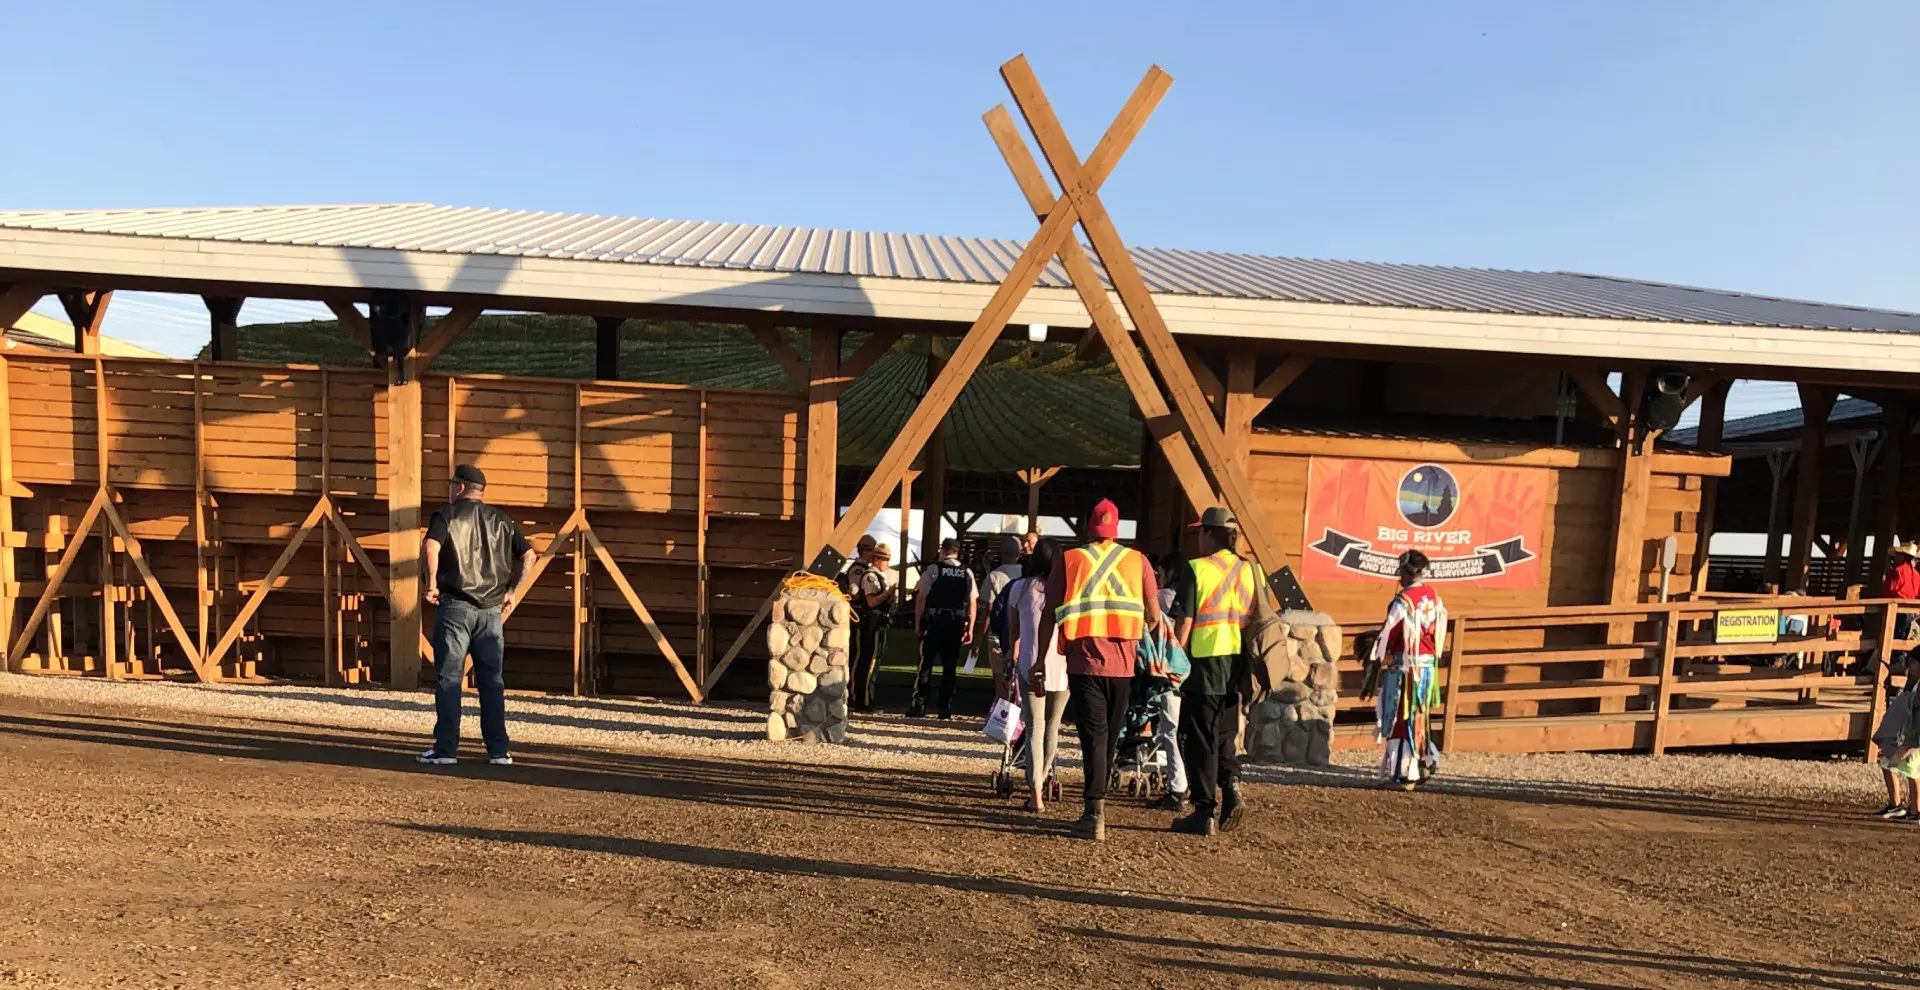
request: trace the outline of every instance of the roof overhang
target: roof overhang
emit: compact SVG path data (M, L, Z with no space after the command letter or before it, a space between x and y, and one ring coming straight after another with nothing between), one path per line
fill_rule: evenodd
M925 279L758 271L723 267L505 255L245 243L236 241L0 228L0 281L45 281L52 287L132 288L286 298L360 298L377 289L413 292L429 303L478 302L490 308L590 314L680 315L709 318L758 313L790 319L829 319L847 326L877 320L965 326L976 318L994 291L993 285ZM1154 297L1174 333L1192 337L1352 348L1382 348L1624 363L1707 365L1763 377L1799 378L1827 373L1855 381L1897 380L1920 373L1920 334L1496 314L1393 307L1342 305L1160 293ZM1078 329L1090 325L1084 309L1070 289L1035 287L1010 321Z

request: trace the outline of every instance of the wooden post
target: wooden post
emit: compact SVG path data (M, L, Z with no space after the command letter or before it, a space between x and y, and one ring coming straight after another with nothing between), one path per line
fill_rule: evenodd
M118 679L118 616L116 603L118 588L113 579L114 550L114 533L104 525L99 532L100 546L99 577L102 624L100 632L101 659L108 679ZM91 341L95 390L97 476L101 500L111 500L111 447L109 439L107 385L104 375L104 362L98 355L98 333L93 332L85 338ZM81 339L80 326L76 323L76 341Z
M589 565L585 540L575 539L573 549L571 582L572 694L579 697L590 693L588 642L586 632L589 619L589 602L587 596ZM584 397L582 385L575 384L572 390L573 418L572 441L572 487L570 504L575 518L584 518L583 489L583 413Z
M1645 383L1644 373L1629 373L1623 376L1620 428L1620 466L1611 560L1610 605L1636 604L1642 599L1646 568L1645 526L1651 493L1652 438L1644 436L1638 408ZM1615 645L1632 641L1635 622L1628 618L1609 623L1608 644ZM1609 680L1625 677L1629 671L1629 661L1611 659L1603 664L1604 676ZM1626 698L1612 695L1600 699L1599 710L1604 713L1625 711Z
M202 367L198 361L192 365L194 389L193 399L194 485L191 521L195 550L196 588L197 644L202 656L206 656L208 645L210 612L215 586L209 578L208 556L211 549L217 556L217 549L210 546L206 513L207 499L204 464L204 387Z
M1443 753L1450 754L1457 751L1455 734L1464 667L1462 663L1466 643L1467 621L1466 617L1458 617L1453 620L1447 664L1441 748Z
M803 565L810 564L825 544L837 524L838 433L839 361L841 335L838 330L819 328L812 330L809 368Z
M1873 529L1874 552L1870 562L1868 584L1876 593L1884 580L1889 549L1900 530L1900 485L1904 462L1904 449L1912 426L1906 394L1895 392L1878 399L1882 413L1882 425L1880 431L1880 451Z
M1764 589L1770 593L1779 590L1784 563L1782 557L1783 542L1786 531L1786 522L1780 511L1782 490L1786 474L1794 466L1795 456L1794 452L1774 450L1766 455L1771 481L1768 507L1767 536L1763 551L1762 578Z
M708 493L708 394L703 390L700 394L700 418L697 436L696 523L696 659L699 683L706 684L713 660L712 619L710 597L710 571L707 559L709 516L707 507Z
M923 476L927 483L924 499L919 562L926 564L937 560L942 535L945 512L947 461L943 416L941 421L932 432L925 448ZM932 350L933 340L929 338L928 382L938 378L946 363L945 358Z
M210 314L210 359L216 362L238 361L237 320L245 298L203 295L203 300Z
M1666 749L1672 696L1675 684L1675 664L1679 623L1677 610L1667 610L1662 617L1662 637L1657 659L1659 665L1652 754L1656 756L1664 755Z
M1885 689L1886 682L1892 671L1893 644L1898 628L1898 604L1891 602L1884 605L1879 630L1879 641L1874 652L1874 661L1871 673L1870 700L1866 731L1869 736L1863 755L1865 762L1872 762L1875 758L1874 747L1870 738L1871 734L1878 726L1886 710L1888 699Z
M10 391L10 369L4 354L0 352L0 533L9 538L15 529L13 492L15 483L13 473ZM0 648L7 651L0 659L0 670L19 672L21 659L10 650L14 639L16 599L14 593L17 579L16 566L17 550L5 539L0 539Z
M112 291L93 291L71 290L58 293L58 297L75 331L74 349L76 353L96 356L100 354L101 329L112 295Z
M1017 475L1026 485L1028 490L1027 507L1027 531L1038 532L1039 520L1040 494L1045 483L1063 469L1059 466L1047 468L1032 467L1021 470Z
M1711 567L1711 544L1717 523L1717 500L1718 478L1708 477L1701 480L1700 508L1696 517L1696 541L1693 559L1692 590L1697 594L1705 593ZM1733 382L1729 377L1717 382L1704 396L1695 445L1704 450L1718 450L1723 442L1726 404Z
M1245 471L1249 463L1254 419L1266 404L1256 394L1255 365L1256 355L1251 350L1238 349L1231 352L1228 359L1222 414L1222 429L1226 443L1241 471Z
M1857 437L1848 444L1848 452L1854 468L1853 483L1851 487L1846 535L1847 544L1842 583L1842 589L1855 588L1863 583L1867 562L1865 543L1866 531L1865 494L1866 481L1872 465L1879 455L1882 445L1879 441L1870 441L1864 437Z
M619 362L620 352L620 328L626 318L614 316L594 317L596 334L595 339L595 378L599 380L618 380L620 376Z
M921 472L909 469L902 477L899 490L899 510L900 514L899 535L899 544L895 558L899 567L899 573L903 576L908 562L907 551L907 542L911 524L911 513L913 505L913 486Z
M1803 419L1793 510L1792 539L1782 589L1789 591L1806 591L1814 539L1818 526L1818 504L1827 421L1836 400L1836 392L1832 387L1800 383L1799 388Z
M421 386L413 367L412 354L391 363L386 393L389 458L388 470L389 584L392 591L389 620L390 687L412 691L419 685L423 623L421 592L421 511L423 452Z

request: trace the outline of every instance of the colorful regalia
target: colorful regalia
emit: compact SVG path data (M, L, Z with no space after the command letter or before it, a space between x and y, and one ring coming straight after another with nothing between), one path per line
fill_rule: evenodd
M1402 784L1416 783L1437 769L1439 753L1432 740L1429 714L1440 702L1435 662L1444 650L1447 612L1437 593L1422 583L1401 589L1392 601L1374 647L1373 660L1381 662L1383 675L1377 702L1377 738L1386 743L1380 774Z

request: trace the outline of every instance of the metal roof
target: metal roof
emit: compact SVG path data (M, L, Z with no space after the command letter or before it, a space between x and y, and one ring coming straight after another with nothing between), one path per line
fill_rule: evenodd
M1723 430L1723 442L1748 441L1790 434L1803 426L1803 409L1796 407L1731 420L1725 423ZM1845 396L1837 401L1827 421L1829 425L1852 424L1879 420L1881 407L1868 400ZM1676 443L1693 444L1698 436L1697 427L1672 431L1667 437Z
M211 208L0 211L0 228L89 233L258 244L513 256L975 283L997 283L1024 245L1021 241L458 207L403 202L396 204ZM1794 300L1570 272L1539 272L1291 258L1140 247L1133 255L1153 292L1177 295L1505 314L1746 326L1920 333L1920 314ZM1065 288L1071 285L1056 262L1041 276L1040 285Z

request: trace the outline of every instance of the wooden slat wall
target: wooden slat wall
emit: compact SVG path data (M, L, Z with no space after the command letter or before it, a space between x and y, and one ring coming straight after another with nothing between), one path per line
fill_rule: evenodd
M104 378L110 473L123 514L169 596L193 625L196 575L193 523L196 469L204 472L211 532L205 556L219 572L214 614L232 615L325 491L377 566L385 567L387 446L384 381L377 372L103 359L34 355L7 357L14 478L34 491L33 507L15 521L33 548L22 559L54 561L79 519L98 484L95 391ZM804 474L804 396L794 394L431 374L422 378L423 502L438 506L454 464L471 460L489 475L488 499L521 519L536 547L544 547L578 507L621 565L681 656L695 656L700 528L703 518L714 641L729 642L781 572L800 566ZM332 620L322 574L327 554L317 534L304 546L253 623L264 641L261 673L320 681L340 658L326 656L321 624ZM555 565L509 622L510 687L570 691L572 674L571 573ZM658 649L596 566L585 591L596 624L602 690L681 694ZM79 660L97 645L98 589L128 583L119 573L101 574L97 554L86 553L59 596L67 658L49 658L37 669L95 669ZM341 651L370 660L377 678L385 672L385 601L335 539L336 600L357 603L352 626L365 632ZM145 629L144 589L120 587L142 651L167 648L158 623ZM707 407L707 512L700 512L701 407ZM31 606L43 568L28 566L17 590ZM204 452L196 467L196 424Z

